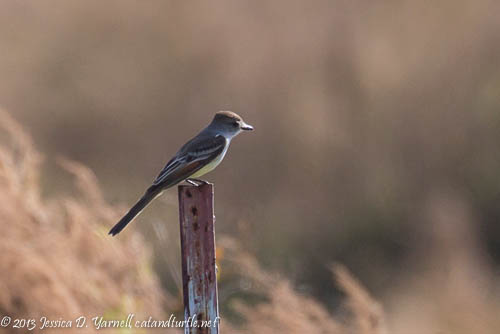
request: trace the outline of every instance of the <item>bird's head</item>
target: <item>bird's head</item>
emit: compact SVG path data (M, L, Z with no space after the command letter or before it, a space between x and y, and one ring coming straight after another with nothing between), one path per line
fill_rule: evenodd
M254 128L250 125L244 122L242 118L234 112L228 111L220 111L215 114L213 121L210 126L216 129L221 132L226 136L233 137L240 133L242 131L252 131Z

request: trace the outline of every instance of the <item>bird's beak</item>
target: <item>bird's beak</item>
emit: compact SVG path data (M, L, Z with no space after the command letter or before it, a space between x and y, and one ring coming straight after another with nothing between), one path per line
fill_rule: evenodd
M247 131L251 131L254 130L253 126L250 125L245 123L246 122L242 121L240 126L241 130Z

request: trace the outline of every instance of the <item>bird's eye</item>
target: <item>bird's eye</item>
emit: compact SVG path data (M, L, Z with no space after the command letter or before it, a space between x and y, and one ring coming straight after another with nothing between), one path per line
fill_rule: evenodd
M235 121L235 122L232 123L233 127L239 127L239 123Z

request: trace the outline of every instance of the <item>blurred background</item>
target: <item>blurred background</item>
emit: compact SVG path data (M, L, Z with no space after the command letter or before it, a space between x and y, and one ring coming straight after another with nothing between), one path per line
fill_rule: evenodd
M176 150L208 123L217 110L234 110L257 129L236 138L223 163L205 178L215 183L217 227L221 266L220 304L227 323L253 333L263 333L281 320L281 329L290 324L289 332L484 333L495 333L499 327L500 197L500 2L491 0L465 1L263 1L176 2L170 1L3 1L0 14L0 104L11 117L25 130L11 130L14 139L23 132L35 144L26 146L44 160L31 166L41 174L35 190L40 197L39 215L77 195L71 174L88 177L82 183L100 183L99 207L105 206L113 213L95 216L106 231L143 192ZM152 279L172 303L158 302L157 313L175 311L180 275L177 192L172 188L116 239L134 238L150 256L144 261L153 267ZM297 315L304 311L300 300L307 299L325 317L336 319L332 327L302 327L309 320L291 324L273 313L285 302L274 295L274 281L286 282L284 295L297 297ZM339 328L365 309L357 303L344 303L357 294L346 288L355 276L377 303L376 322L371 314L350 329ZM255 296L257 277L237 273L243 253L261 270L268 287ZM240 315L251 311L241 305L260 305L269 322ZM96 243L102 248L118 241L99 234ZM342 263L353 275L338 269L332 277L332 263ZM44 311L40 301L41 310L19 308L18 315ZM14 303L10 298L0 309L5 314ZM127 270L118 270L113 278L127 276ZM75 220L74 225L86 225L89 219ZM130 304L117 314L135 311ZM8 266L1 279L9 284ZM75 199L82 212L87 206ZM74 167L75 161L88 167Z

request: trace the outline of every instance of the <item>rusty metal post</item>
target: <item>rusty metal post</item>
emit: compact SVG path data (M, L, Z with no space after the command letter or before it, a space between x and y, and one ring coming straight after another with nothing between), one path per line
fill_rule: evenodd
M185 327L185 334L198 334L203 333L218 334L219 322L217 286L215 255L215 245L213 184L205 184L200 186L182 185L178 187L180 218L180 226L183 286Z

